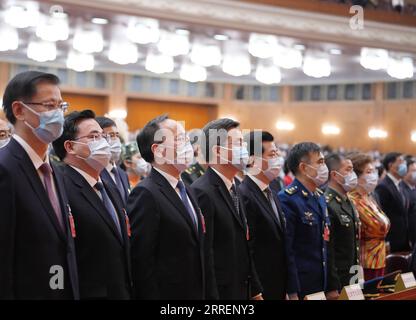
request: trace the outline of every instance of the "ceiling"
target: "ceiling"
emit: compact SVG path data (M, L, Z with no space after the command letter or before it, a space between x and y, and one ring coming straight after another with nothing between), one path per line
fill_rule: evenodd
M52 62L38 63L27 58L27 47L29 42L36 38L34 27L18 29L19 39L19 47L16 51L0 52L0 61L37 64L65 67L68 53L71 49L74 31L76 27L90 22L93 17L106 18L109 24L97 26L103 30L104 48L102 52L94 54L95 60L94 70L102 71L152 75L152 73L145 70L145 59L149 49L155 45L138 45L139 57L137 64L119 65L108 60L109 43L114 25L127 25L129 20L135 15L126 15L124 9L115 11L91 6L95 1L88 1L88 7L84 7L75 1L43 1L39 3L41 12L48 13L52 4L60 3L64 12L68 14L70 23L70 34L68 40L57 42L57 58ZM331 76L317 79L305 75L300 68L287 70L281 68L282 76L281 84L297 85L354 82L395 81L384 71L373 71L364 69L360 64L360 52L363 42L359 36L356 44L344 41L333 36L317 40L318 35L304 33L302 37L295 37L273 30L278 37L279 43L283 43L289 46L302 45L307 51L317 52L329 58L331 65ZM228 40L222 41L212 40L215 35L225 35L230 39L248 42L251 32L247 30L242 30L240 26L233 28L204 22L200 23L191 22L172 14L177 20L159 19L160 28L174 32L178 30L188 30L191 43L194 39L201 38L210 39L215 42L223 49ZM249 75L235 77L224 73L219 66L207 67L207 80L212 81L253 84L258 83L254 76L258 58L251 56L252 70ZM185 56L176 56L175 61L175 71L162 75L168 77L179 77L179 70L182 62L186 60ZM404 44L399 49L409 48L408 52L400 50L416 62L416 49ZM23 3L19 1L12 1L2 0L1 5L2 9L6 9L11 3ZM398 29L390 26L389 32L396 32L403 35L403 31L408 32L409 28ZM389 49L383 42L388 43L389 39L385 38L380 44ZM241 4L241 8L248 9L247 4ZM338 49L338 54L332 54L333 49ZM393 50L397 51L396 45L392 43ZM127 6L133 1L125 1ZM113 1L115 5L119 5L118 1ZM322 16L316 15L317 20ZM301 14L299 21L303 20ZM236 1L232 1L234 6Z

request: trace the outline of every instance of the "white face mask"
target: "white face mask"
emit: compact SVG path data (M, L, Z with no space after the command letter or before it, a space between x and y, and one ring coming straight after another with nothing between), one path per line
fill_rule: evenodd
M119 160L121 152L121 143L119 138L118 138L114 140L111 140L110 145L111 157L111 161L116 162Z
M365 181L364 184L360 184L361 187L368 193L372 193L375 189L377 185L378 181L378 175L376 172L372 172L374 173L366 174L364 177Z
M318 169L308 164L306 164L307 166L312 168L316 170L317 171L317 175L314 177L307 175L306 176L313 180L316 185L318 187L324 184L328 179L328 174L329 172L327 166L324 164L319 165Z
M10 142L10 138L5 138L7 139L0 140L0 149L4 147Z
M245 170L249 160L249 155L246 147L240 146L233 146L233 148L232 149L221 146L219 147L222 148L226 150L232 150L232 160L230 161L221 157L224 160L231 164L240 171Z
M341 185L346 192L348 192L352 190L358 185L357 176L354 171L353 171L348 174L344 176L339 173L340 172L335 171L339 176L343 177L344 181Z
M145 175L149 173L151 168L151 165L148 163L142 158L141 158L137 160L136 165L134 169L134 171L137 175L141 176Z
M258 157L258 158L268 162L268 166L266 170L262 170L265 175L269 180L270 181L272 181L278 177L280 173L282 166L280 157L276 157L268 159L265 159L261 157Z
M81 144L88 145L90 152L89 156L86 158L77 155L78 158L83 159L91 167L99 173L108 165L111 158L111 153L110 146L105 138L97 140L86 143L76 141L72 141L72 142Z
M188 168L188 167L192 165L194 157L194 152L191 144L188 140L185 144L176 147L176 156L175 160L170 160L166 159L166 162L173 165L177 170L181 172ZM164 145L162 146L169 149L173 149L174 147Z

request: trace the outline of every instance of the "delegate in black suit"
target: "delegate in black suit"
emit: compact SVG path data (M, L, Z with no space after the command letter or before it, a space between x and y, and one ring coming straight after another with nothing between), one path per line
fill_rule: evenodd
M239 187L246 211L247 217L253 249L253 256L255 263L256 270L263 288L263 297L267 300L281 300L285 299L287 287L287 269L285 245L285 241L284 216L278 200L274 192L272 193L279 215L279 221L277 218L269 201L256 183L247 175Z
M401 180L400 186L403 193L406 196L408 204L408 215L409 235L409 239L413 247L416 242L416 189L411 189L411 188L406 182L402 181Z
M198 231L179 196L162 174L152 168L150 175L134 188L129 197L127 206L132 228L131 248L133 281L134 285L135 298L150 300L158 299L167 300L196 300L205 299L206 293L204 247L205 227L200 210L191 189L186 187L188 197L191 201L198 220Z
M82 175L70 166L66 165L62 169L64 173L64 181L75 222L76 234L75 242L77 253L81 299L129 299L131 295L131 279L128 226L125 213L118 192L109 184L103 183L107 193L115 208L120 222L121 235L99 196Z
M79 294L74 242L68 227L68 200L63 186L61 172L52 165L54 180L65 225L65 231L62 230L39 175L27 153L16 140L12 139L8 145L0 151L0 293L0 299L79 299ZM64 289L51 289L50 281L54 273L50 273L53 266L59 266L63 268L64 284Z
M199 204L206 221L207 237L206 241L207 249L213 252L213 261L215 268L215 274L210 274L209 277L214 279L211 283L216 286L210 291L216 294L210 298L220 297L218 299L247 299L255 296L262 292L262 289L255 268L252 258L248 239L249 237L249 232L246 221L243 204L240 196L240 205L242 217L240 217L236 211L229 191L219 176L214 172L212 168L209 168L204 175L195 181L191 186L197 195Z
M408 207L406 198L398 189L390 177L386 176L379 184L376 188L375 191L378 197L381 208L391 221L391 227L386 239L386 240L390 242L390 248L391 252L407 251L410 250L408 228Z
M113 188L117 190L123 202L123 206L125 207L127 203L128 196L130 191L130 187L127 174L124 170L117 166L116 169L119 175L122 184L121 188L119 188L111 176L107 169L102 170L102 171L100 175L101 179L108 184L111 184Z

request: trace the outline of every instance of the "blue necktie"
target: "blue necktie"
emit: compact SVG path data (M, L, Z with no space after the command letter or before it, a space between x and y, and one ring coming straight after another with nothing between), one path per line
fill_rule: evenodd
M184 184L182 181L178 181L177 188L178 188L180 193L180 197L191 219L193 223L195 228L197 229L197 222L187 197L186 189Z
M97 182L95 186L95 187L100 193L101 194L103 203L108 213L111 217L117 228L117 229L121 237L121 230L120 226L115 209L105 189L103 184L101 182Z
M120 175L116 167L113 167L111 171L114 174L116 185L124 203L125 197L124 188L121 181Z

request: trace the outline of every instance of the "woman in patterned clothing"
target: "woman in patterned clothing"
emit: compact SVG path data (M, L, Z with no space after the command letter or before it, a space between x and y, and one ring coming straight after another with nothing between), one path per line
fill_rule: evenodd
M358 184L356 188L347 195L355 206L359 214L361 225L360 254L360 262L364 269L364 277L365 281L384 275L385 264L386 260L386 244L385 239L390 227L390 222L388 218L380 208L372 195L378 181L378 175L373 164L372 158L365 154L360 153L349 156L353 164L354 170L358 177Z

